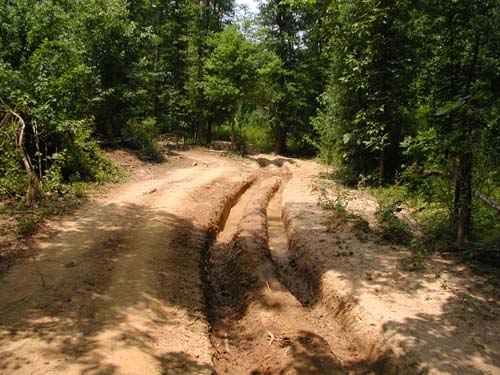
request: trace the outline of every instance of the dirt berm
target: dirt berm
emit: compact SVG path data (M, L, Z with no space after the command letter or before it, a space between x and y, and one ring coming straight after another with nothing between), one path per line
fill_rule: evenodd
M293 176L283 191L282 204L282 218L287 231L290 267L281 274L285 284L312 314L335 317L345 333L370 363L377 363L375 368L378 374L479 375L500 375L500 310L498 302L498 290L483 278L474 274L462 263L432 253L425 258L416 258L410 250L383 240L377 230L377 221L374 214L377 207L377 201L366 192L348 188L324 179L328 198L332 202L344 201L348 212L358 217L343 217L334 211L319 207L317 183L321 168L312 162L298 161L291 169Z

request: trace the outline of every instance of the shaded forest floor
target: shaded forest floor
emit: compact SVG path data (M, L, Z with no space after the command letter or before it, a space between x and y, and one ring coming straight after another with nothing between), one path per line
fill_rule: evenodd
M235 159L204 151L181 151L169 154L168 163L146 164L125 151L113 151L108 155L130 173L128 180L97 194L70 213L49 220L29 240L19 241L12 232L12 219L3 214L1 253L8 255L0 274L0 374L353 374L500 374L500 312L498 290L457 262L436 256L418 260L408 249L388 243L381 238L374 215L378 203L365 192L341 189L335 184L317 187L322 167L310 161L255 154L251 159ZM320 193L332 202L345 199L348 216L317 205ZM32 250L45 281L45 288L29 256Z

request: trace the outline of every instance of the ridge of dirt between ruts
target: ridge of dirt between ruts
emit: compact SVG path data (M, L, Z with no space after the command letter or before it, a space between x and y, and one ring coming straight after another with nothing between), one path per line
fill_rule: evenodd
M289 240L289 249L295 269L293 283L306 285L307 293L297 296L311 306L324 306L332 315L336 316L367 356L380 363L380 374L469 374L473 375L500 374L500 313L498 303L498 290L470 272L466 267L438 257L430 257L424 270L407 270L403 265L412 255L408 249L381 241L379 236L371 232L366 236L356 236L356 229L347 225L330 228L332 214L318 206L318 195L312 188L312 180L320 171L320 167L313 162L301 161L292 167L293 177L283 191L282 213ZM360 191L354 196L362 201L357 209L367 211L363 205L374 198L359 197Z
M155 374L212 373L212 349L208 339L208 326L204 313L203 283L200 268L202 264L200 250L204 245L205 235L215 227L228 206L255 176L257 166L242 167L238 162L203 156L204 163L197 168L169 169L147 180L133 181L110 189L107 196L86 204L72 214L49 223L33 244L41 269L50 288L42 289L29 261L13 266L1 279L0 300L0 373L13 374L36 373L66 374L141 373Z
M307 313L296 299L279 281L268 247L266 210L269 201L280 185L280 180L275 176L263 181L259 187L254 190L233 237L226 242L218 243L210 250L209 279L211 286L212 330L211 339L216 351L214 358L214 365L217 374L326 374L372 374L366 367L358 363L348 369L344 368L327 341L321 335L326 333L316 328L307 317Z

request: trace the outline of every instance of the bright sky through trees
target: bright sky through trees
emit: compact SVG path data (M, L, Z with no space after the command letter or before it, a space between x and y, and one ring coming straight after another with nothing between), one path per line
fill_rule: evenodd
M236 0L237 5L244 5L248 6L250 12L257 12L258 8L258 1L256 0Z

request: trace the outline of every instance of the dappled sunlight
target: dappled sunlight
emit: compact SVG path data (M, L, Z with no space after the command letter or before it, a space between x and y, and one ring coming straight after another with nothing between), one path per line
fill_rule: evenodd
M444 259L434 259L430 257L417 264L408 249L385 242L374 231L362 232L355 226L339 224L330 231L332 212L315 206L317 198L311 193L308 184L297 179L286 187L283 199L284 221L288 231L291 262L291 275L284 275L285 284L302 302L313 307L327 306L360 344L368 350L375 350L376 356L383 359L386 355L396 360L391 363L396 366L410 366L414 363L421 363L423 373L447 373L452 374L466 372L472 374L496 373L500 360L498 327L500 312L496 303L487 297L487 289L480 285L467 269ZM370 199L362 197L365 205ZM365 210L364 215L371 214Z

